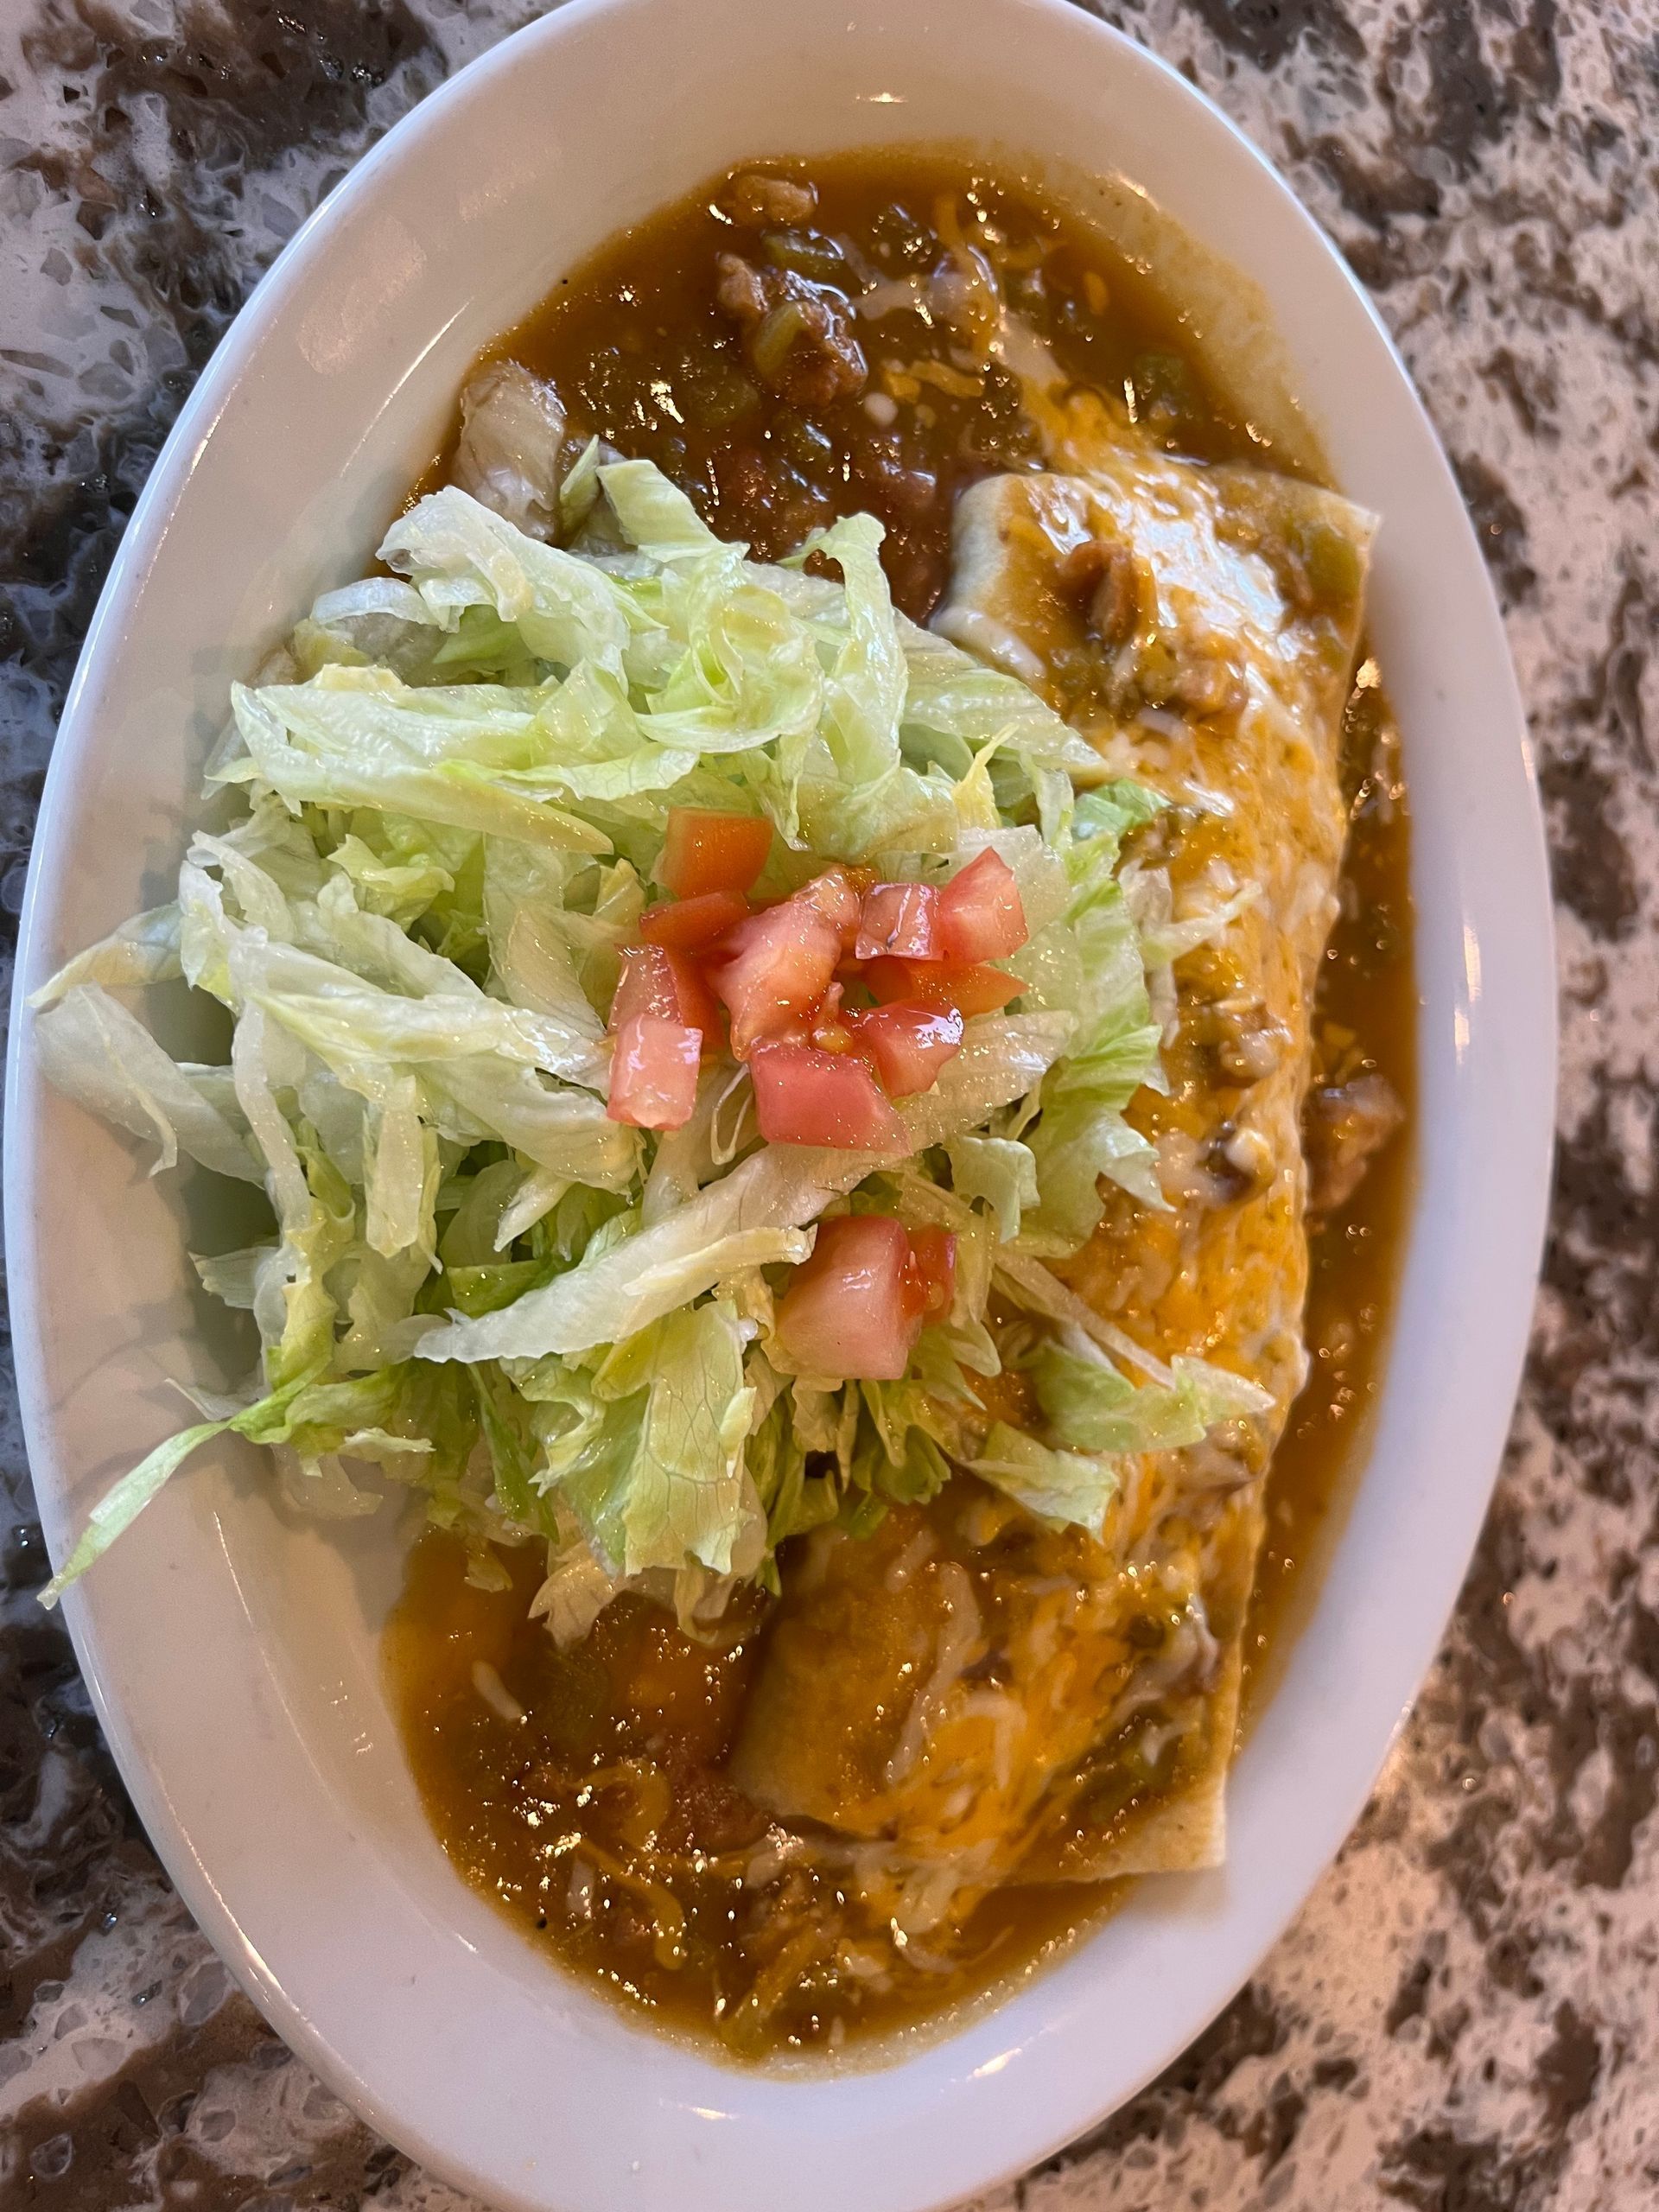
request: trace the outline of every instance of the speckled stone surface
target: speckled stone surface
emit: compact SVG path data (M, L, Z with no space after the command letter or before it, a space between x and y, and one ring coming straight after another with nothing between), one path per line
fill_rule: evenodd
M1104 13L1182 67L1280 163L1378 300L1450 447L1498 582L1541 766L1557 865L1565 1058L1558 1189L1532 1360L1499 1492L1455 1624L1357 1833L1258 1976L1185 2057L1103 2129L993 2202L996 2212L1406 2205L1427 2212L1509 2212L1659 2204L1659 0L1108 0ZM276 247L373 137L445 75L535 10L519 0L6 0L0 7L0 948L10 955L35 798L65 686L121 524L195 371ZM466 2211L461 2200L367 2133L263 2027L168 1891L99 1744L65 1637L29 1596L44 1572L14 1409L0 1399L7 1544L0 1634L0 2204L62 2211L191 2205L200 2212Z

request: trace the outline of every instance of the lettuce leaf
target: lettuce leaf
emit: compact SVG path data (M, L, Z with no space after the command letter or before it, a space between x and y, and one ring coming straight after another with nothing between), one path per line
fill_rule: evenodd
M597 480L622 531L632 544L651 558L667 565L727 550L698 514L690 499L651 462L635 460L596 465Z
M618 669L633 633L652 626L624 586L597 565L562 549L531 539L462 491L448 486L420 500L393 524L378 549L379 558L397 574L408 577L432 618L443 628L454 629L463 609L485 605L518 632L530 654L566 670L588 661Z
M801 1232L832 1198L855 1186L874 1166L870 1155L773 1146L755 1155L651 1228L637 1229L500 1313L473 1322L458 1316L423 1339L419 1354L427 1360L543 1360L629 1338L658 1319L746 1269L777 1262L798 1262L809 1255L812 1239Z
M1142 1084L1159 1084L1160 1025L1153 1019L1139 933L1116 874L1121 837L1147 812L1116 785L1078 801L1077 836L1066 853L1072 893L1047 945L1033 941L1019 971L1033 978L1045 1007L1072 1013L1076 1028L1065 1060L1042 1084L1039 1117L1025 1135L1036 1162L1039 1198L1029 1224L1060 1253L1078 1249L1092 1233L1104 1211L1097 1185L1102 1175L1117 1183L1149 1207L1166 1205L1156 1177L1154 1148L1124 1119L1125 1109Z
M1065 1048L1074 1024L1064 1013L977 1016L965 1026L961 1051L944 1067L931 1090L904 1101L899 1109L914 1150L922 1150L984 1122L992 1113L1033 1091Z
M107 989L173 980L181 975L179 954L181 916L176 900L135 916L98 943L67 962L47 983L30 995L29 1004L37 1011L51 1007L78 986L96 985Z
M222 826L192 839L177 894L72 961L35 995L34 1032L45 1071L65 1090L159 1148L264 1189L271 1226L198 1267L204 1285L257 1325L264 1395L218 1402L115 1487L52 1587L55 1598L200 1444L230 1430L271 1446L288 1494L322 1514L372 1510L359 1460L420 1490L432 1520L465 1540L474 1579L500 1587L497 1543L545 1541L550 1561L537 1606L562 1637L580 1635L619 1588L644 1589L701 1630L741 1578L776 1579L776 1545L832 1519L859 1530L971 1465L1046 1518L1100 1526L1121 1452L1171 1447L1255 1410L1249 1384L1193 1363L1151 1362L1079 1304L1034 1256L1080 1243L1099 1216L1102 1173L1160 1204L1148 1149L1123 1117L1135 1088L1160 1080L1147 976L1215 916L1172 921L1160 877L1120 868L1123 840L1160 802L1103 774L1098 755L1030 690L896 613L873 518L846 518L779 566L750 563L655 468L593 442L536 503L569 542L549 544L453 486L418 501L385 537L385 574L322 594L262 683L238 686L208 777ZM676 805L767 816L778 831L764 888L784 894L837 860L941 883L989 848L1014 871L1029 928L1017 1011L977 1018L931 1090L902 1102L904 1158L761 1145L746 1070L711 1058L685 1128L658 1136L610 1121L607 1014ZM897 1382L817 1389L792 1379L774 1331L775 1303L827 1209L851 1205L957 1236L956 1292ZM177 1063L115 995L178 977L220 1001L233 1023L227 1066ZM967 1379L1001 1370L994 1284L1026 1312L1014 1334L1047 1423L1046 1441L990 1425Z
M1000 1242L1009 1243L1020 1236L1023 1208L1036 1205L1039 1196L1036 1160L1029 1147L1019 1140L963 1132L949 1139L946 1148L951 1168L953 1188L965 1198L986 1199L995 1215Z
M160 1150L152 1173L175 1166L181 1151L212 1170L236 1179L259 1183L264 1173L240 1114L226 1110L226 1101L209 1096L196 1070L172 1059L137 1019L96 981L73 983L34 1021L35 1045L42 1071L59 1090L139 1137L156 1139Z
M214 771L219 783L264 781L291 806L366 808L404 814L456 830L516 839L555 849L598 853L610 849L604 832L535 791L521 792L511 781L512 772L488 760L493 731L482 715L430 709L424 690L408 699L399 678L380 669L328 669L304 686L232 687L232 713L245 752Z
M92 1511L87 1527L63 1565L41 1592L41 1603L49 1608L134 1521L191 1453L222 1435L233 1433L261 1446L289 1446L303 1459L350 1449L361 1458L388 1446L391 1453L430 1451L430 1443L416 1433L393 1437L381 1424L397 1414L405 1371L395 1370L345 1384L321 1382L315 1370L302 1371L248 1405L184 1428L158 1446L116 1484Z
M1090 1452L1123 1454L1181 1449L1198 1443L1217 1426L1228 1421L1262 1415L1272 1408L1271 1395L1243 1377L1198 1360L1178 1355L1170 1361L1171 1381L1131 1383L1092 1341L1076 1328L1064 1328L1036 1347L1028 1365L1039 1405L1052 1432L1062 1445Z
M1116 1367L1099 1344L1074 1323L1064 1323L1053 1336L1039 1341L1026 1363L1052 1442L998 1421L991 1426L980 1452L968 1462L976 1474L1047 1522L1081 1527L1098 1537L1122 1486L1121 1461L1127 1456L1190 1448L1226 1422L1259 1418L1272 1410L1272 1396L1247 1379L1201 1361L1178 1356L1170 1362L1166 1378L1135 1383Z
M1011 1497L1034 1516L1054 1525L1076 1525L1099 1537L1110 1506L1121 1486L1117 1471L1109 1460L1096 1454L1050 1447L1033 1436L999 1420L992 1424L981 1452L967 1463L980 1478Z
M690 1561L727 1573L751 1523L760 1534L760 1507L742 1460L755 1396L743 1377L741 1332L731 1306L720 1300L672 1313L618 1348L607 1365L622 1371L609 1379L563 1364L550 1368L529 1404L542 1432L546 1463L537 1482L570 1510L607 1573L622 1579L658 1568L677 1572Z

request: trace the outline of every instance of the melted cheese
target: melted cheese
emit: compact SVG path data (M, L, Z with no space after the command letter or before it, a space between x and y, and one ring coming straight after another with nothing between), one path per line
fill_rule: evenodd
M1346 821L1337 773L1340 716L1357 640L1372 518L1329 492L1247 468L1194 467L1122 438L1088 397L1049 412L1048 444L1065 468L986 480L958 502L954 588L935 623L945 635L1040 688L1096 744L1108 769L1141 778L1173 802L1154 832L1179 922L1185 905L1237 909L1215 939L1176 962L1167 1040L1170 1096L1139 1100L1135 1117L1157 1144L1167 1214L1111 1189L1101 1231L1065 1273L1080 1294L1154 1354L1196 1353L1248 1376L1271 1394L1272 1412L1198 1448L1133 1461L1101 1541L993 1514L957 1484L926 1511L897 1513L865 1544L826 1535L787 1592L734 1765L742 1785L770 1808L861 1838L861 1880L904 1882L918 1865L955 1869L958 1903L995 1879L1099 1877L1215 1863L1224 1847L1223 1787L1234 1740L1244 1617L1259 1546L1266 1465L1306 1368L1300 1323L1308 1274L1300 1127L1317 969L1332 921ZM1110 577L1109 619L1090 620L1090 582Z

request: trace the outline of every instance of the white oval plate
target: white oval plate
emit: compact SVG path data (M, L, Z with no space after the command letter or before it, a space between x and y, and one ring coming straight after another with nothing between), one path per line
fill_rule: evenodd
M249 1460L225 1452L175 1483L66 1605L101 1719L146 1827L190 1909L274 2025L345 2099L410 2154L500 2205L573 2212L918 2212L984 2186L1052 2151L1129 2095L1206 2024L1272 1943L1348 1830L1436 1644L1478 1527L1504 1434L1527 1330L1547 1190L1555 1037L1548 885L1523 724L1490 585L1441 451L1378 322L1328 244L1257 154L1168 68L1059 0L573 0L467 68L392 131L296 238L219 347L166 446L121 545L74 683L46 788L24 913L19 992L171 882L227 690L327 584L358 574L407 485L435 448L469 358L604 237L743 156L958 137L1133 179L1194 236L1259 282L1343 488L1382 512L1372 629L1403 728L1413 805L1421 1014L1418 1192L1388 1385L1368 1464L1310 1622L1236 1769L1225 1871L1142 1885L1117 1919L998 2010L887 2070L808 2080L739 2075L646 2033L548 1965L451 1870L422 1815L381 1688L375 1637L400 1574L400 1539L372 1523L338 1533L284 1520ZM5 1193L20 1389L41 1510L55 1558L108 1482L181 1418L168 1376L219 1382L185 1257L189 1229L178 1190L147 1179L127 1143L41 1088L21 999L14 1010Z

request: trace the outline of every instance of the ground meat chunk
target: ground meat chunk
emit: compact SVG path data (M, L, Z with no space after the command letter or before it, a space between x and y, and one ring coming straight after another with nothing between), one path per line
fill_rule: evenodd
M1202 717L1236 713L1241 709L1247 696L1242 678L1226 661L1219 658L1194 657L1185 660L1176 674L1172 696L1192 715Z
M770 276L775 282L776 271L764 271L736 254L724 253L716 256L716 303L724 314L745 330L760 321L767 314L772 296L766 280Z
M896 441L871 440L857 453L854 463L855 477L866 493L866 504L885 519L895 524L913 523L932 511L938 496L938 477L929 469L907 464Z
M1135 635L1141 614L1140 576L1134 556L1127 544L1093 538L1073 549L1061 565L1058 580L1060 592L1082 612L1089 631L1109 648L1116 650Z
M867 362L855 334L851 306L843 294L785 269L757 266L729 252L717 257L716 302L742 332L746 353L759 381L792 405L809 410L861 391L868 377Z
M687 1852L699 1851L713 1856L742 1848L757 1841L766 1830L768 1818L718 1770L702 1764L689 1764L673 1774L673 1801L664 1839L670 1848Z
M1127 546L1116 543L1102 547L1103 564L1100 578L1090 601L1089 625L1105 644L1114 648L1128 642L1134 636L1141 620L1141 579L1135 558Z
M1175 707L1196 719L1239 711L1247 694L1230 641L1215 632L1197 639L1169 628L1154 627L1137 644L1133 680L1141 701L1160 707Z
M734 179L725 195L724 207L740 224L754 228L797 226L808 222L817 209L817 190L809 183L755 172L746 172Z
M1304 1112L1304 1138L1310 1173L1309 1208L1313 1212L1331 1211L1345 1204L1357 1187L1372 1158L1381 1150L1404 1120L1404 1109L1395 1090L1381 1075L1368 1071L1342 1084L1316 1087L1309 1095Z

